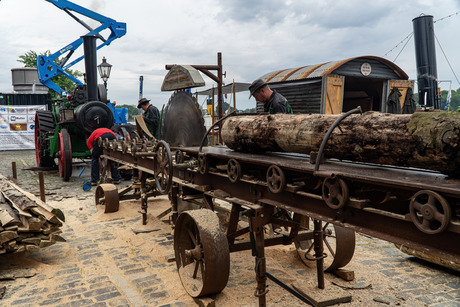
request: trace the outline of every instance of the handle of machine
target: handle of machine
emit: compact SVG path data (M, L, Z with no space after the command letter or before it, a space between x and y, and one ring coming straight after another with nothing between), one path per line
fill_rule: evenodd
M335 128L346 118L351 115L357 113L361 113L362 115L362 110L360 106L358 106L358 107L347 112L337 119L331 126L324 137L320 146L320 148L317 155L315 163L314 176L318 172L320 164L324 149L329 138Z

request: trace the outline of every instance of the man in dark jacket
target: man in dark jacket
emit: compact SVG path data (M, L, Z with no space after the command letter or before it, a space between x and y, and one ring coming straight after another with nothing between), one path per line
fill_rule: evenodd
M158 133L159 115L158 117L159 112L157 108L151 104L150 105L150 100L149 100L145 98L141 98L138 103L138 104L137 108L141 108L144 111L142 115L146 124L147 127L152 135L156 138L158 138Z
M250 94L249 99L252 95L256 100L264 103L264 112L268 112L269 114L284 113L293 113L293 112L286 98L279 93L275 90L271 90L267 83L261 79L257 79L249 86Z

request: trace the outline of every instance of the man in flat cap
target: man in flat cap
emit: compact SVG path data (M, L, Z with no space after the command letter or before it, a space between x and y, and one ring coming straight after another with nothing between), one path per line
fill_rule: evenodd
M256 100L264 103L264 112L268 112L269 114L284 113L293 113L291 108L286 98L280 94L275 90L271 90L267 83L261 79L257 79L249 86L250 94L249 99L252 95Z
M141 98L138 103L138 104L137 108L141 108L144 112L143 111L142 117L143 117L147 127L152 135L156 138L158 138L158 131L159 117L159 112L157 108L151 104L150 105L150 100L149 100L145 98Z

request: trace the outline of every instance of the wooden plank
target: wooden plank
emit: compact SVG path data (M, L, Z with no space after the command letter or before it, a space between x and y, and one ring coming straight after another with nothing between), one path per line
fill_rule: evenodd
M15 225L20 225L21 223L18 216L17 216L13 210L7 202L0 202L0 222L3 227Z
M18 212L20 216L23 216L32 217L32 215L24 209L22 208L24 207L28 209L36 206L35 204L33 205L25 205L21 206L19 205L15 202L3 192L0 192L5 200L11 204ZM20 202L23 203L23 201ZM29 202L32 203L34 202Z
M60 226L62 226L62 224L60 220L53 214L44 208L40 206L36 206L38 207L32 208L30 210L31 212L37 215L39 215L45 217L47 221L53 224Z
M35 202L36 205L41 207L57 216L61 221L65 222L65 216L61 209L54 208L52 207L47 204L33 194L24 190L14 183L8 180L7 178L0 174L0 181L4 182L18 191L34 202Z
M4 231L0 233L0 244L3 244L14 239L18 237L18 233L15 231Z
M339 114L342 112L343 90L343 77L334 75L328 75L327 78L326 93L325 110L325 114Z

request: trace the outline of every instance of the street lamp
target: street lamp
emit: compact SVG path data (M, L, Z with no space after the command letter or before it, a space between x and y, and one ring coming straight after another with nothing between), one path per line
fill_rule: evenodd
M106 62L106 58L104 57L103 56L102 63L97 66L100 76L104 82L105 89L107 92L107 80L109 79L111 71L112 65Z

